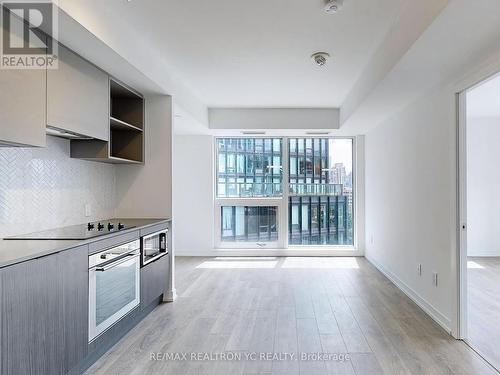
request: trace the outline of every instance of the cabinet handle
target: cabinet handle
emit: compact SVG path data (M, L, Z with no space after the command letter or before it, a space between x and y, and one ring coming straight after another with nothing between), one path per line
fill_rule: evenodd
M103 272L113 268L132 259L137 258L141 255L137 254L127 254L123 257L119 258L120 260L121 261L114 262L105 266L95 268L95 271L99 272Z

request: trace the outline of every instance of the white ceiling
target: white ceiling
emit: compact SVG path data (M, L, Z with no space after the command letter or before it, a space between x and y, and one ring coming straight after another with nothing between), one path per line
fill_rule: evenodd
M133 0L129 3L125 0L59 0L60 5L89 25L91 30L107 34L109 42L130 41L129 48L143 54L147 47L147 58L154 64L162 63L165 71L180 81L204 103L210 107L340 107L346 97L396 20L404 4L411 0L345 0L344 10L334 16L322 12L324 0L269 0L253 1L231 0ZM310 54L319 51L329 52L332 57L327 66L319 69L310 59Z
M495 0L475 0L472 8L470 0L345 0L345 8L338 15L327 15L322 10L323 0L271 0L252 2L237 0L84 0L59 0L60 7L149 78L160 86L163 92L173 95L177 129L195 134L209 132L207 107L341 107L341 131L351 134L364 134L393 113L433 88L456 79L498 50L500 2ZM484 116L498 115L495 103L479 99L472 112ZM332 54L332 59L324 69L317 68L310 60L310 53L323 50Z
M453 100L453 94L470 84L470 79L481 70L485 70L498 59L500 34L500 24L497 19L500 12L500 0L474 0L472 7L470 0L450 0L447 5L398 62L372 89L367 97L356 109L355 113L346 121L342 123L342 129L357 134L365 134L413 102L438 90L450 90L449 101Z
M467 94L467 117L492 117L496 118L500 117L500 74L470 90Z

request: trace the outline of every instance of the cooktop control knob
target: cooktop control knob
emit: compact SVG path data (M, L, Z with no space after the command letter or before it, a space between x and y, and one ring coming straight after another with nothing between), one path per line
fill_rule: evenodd
M88 231L90 231L94 229L95 227L95 225L91 223L87 223L89 224L87 225Z
M121 230L125 228L125 225L121 223L118 223L118 229Z
M104 229L104 225L100 223L98 223L97 227L98 231L102 231Z
M110 231L114 229L114 224L110 223L107 224L108 231Z

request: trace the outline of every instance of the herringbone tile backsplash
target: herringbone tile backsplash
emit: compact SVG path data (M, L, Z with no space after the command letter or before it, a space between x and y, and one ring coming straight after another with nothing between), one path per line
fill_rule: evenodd
M115 166L69 158L69 140L48 136L46 148L0 148L0 238L63 226L83 223L89 221L114 217L116 207ZM85 217L85 203L91 204L92 217Z

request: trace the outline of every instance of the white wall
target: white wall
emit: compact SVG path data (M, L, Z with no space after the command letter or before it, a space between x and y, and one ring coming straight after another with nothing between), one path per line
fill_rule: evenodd
M173 151L172 138L172 102L171 97L162 95L151 95L146 98L145 164L141 166L135 165L123 165L117 166L117 197L118 203L116 215L120 217L147 218L172 218L172 155Z
M174 214L176 224L175 231L175 246L177 255L203 255L212 251L214 231L213 220L213 167L213 137L201 135L174 135L175 148L174 167L174 189L175 193Z
M500 256L500 201L499 197L500 187L500 118L467 118L467 221L468 225L467 240L467 251L469 256Z
M455 140L455 103L453 90L441 88L418 100L368 133L365 140L366 145L366 256L439 322L447 328L451 328L454 290L455 232L455 155L456 151ZM432 272L438 272L438 287L432 285ZM417 274L417 264L423 265L422 277Z
M210 129L230 129L263 130L276 129L280 130L285 129L323 129L330 130L339 128L339 109L331 108L211 108L209 111L209 125Z

